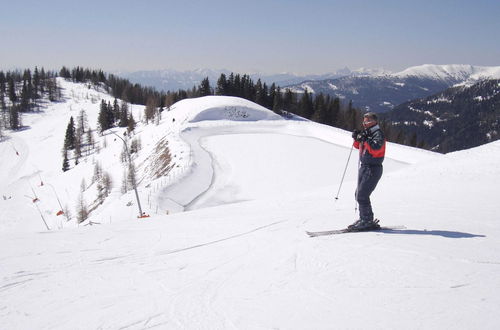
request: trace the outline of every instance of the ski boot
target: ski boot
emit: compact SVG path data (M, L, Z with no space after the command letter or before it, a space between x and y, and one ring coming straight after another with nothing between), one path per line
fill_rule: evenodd
M373 230L380 229L380 225L378 224L379 220L378 219L372 220L364 220L360 219L348 226L349 231L350 230L356 231Z

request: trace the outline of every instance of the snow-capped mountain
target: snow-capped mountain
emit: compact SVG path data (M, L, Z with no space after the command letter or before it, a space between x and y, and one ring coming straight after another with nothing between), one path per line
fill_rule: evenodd
M479 81L472 85L465 85L454 87L428 97L404 103L396 107L391 111L385 114L385 118L392 122L394 126L399 126L409 133L413 132L432 149L442 152L447 152L474 147L496 140L500 138L500 79Z
M500 67L486 67L466 65L423 65L409 68L398 73L356 77L350 76L320 81L305 81L288 87L297 92L303 92L306 88L309 92L326 94L346 100L352 100L354 106L368 111L385 112L404 102L433 95L455 85L464 84L471 84L484 79L500 79Z
M414 66L400 72L392 74L391 76L403 78L414 77L429 78L452 82L466 82L470 83L485 79L500 79L500 66L494 67L463 65L439 65L425 64L427 65Z
M500 226L497 213L500 141L446 155L388 143L383 176L372 197L375 213L383 224L405 226L398 230L349 234L311 239L304 231L345 227L355 219L356 159L351 157L352 133L308 121L286 120L251 102L237 98L211 96L177 102L156 121L147 124L140 119L145 106L129 105L138 123L133 134L124 136L124 128L113 128L95 137L96 151L84 155L76 166L72 158L70 171L61 172L61 152L68 120L85 109L89 125L95 129L101 100L114 101L110 95L87 84L77 84L57 78L64 98L56 103L44 102L39 112L23 114L24 130L5 132L0 144L0 326L6 329L302 329L371 328L384 329L427 328L496 329L500 321L498 266L500 262ZM122 139L139 141L141 146L132 155L137 171L138 196L148 217L139 219L135 194L120 189L124 171ZM91 211L89 219L77 226L74 211L81 201L89 204L96 199L95 166L98 162L111 179L111 193ZM59 212L61 207L74 213L68 222ZM345 168L346 174L338 200L334 200Z

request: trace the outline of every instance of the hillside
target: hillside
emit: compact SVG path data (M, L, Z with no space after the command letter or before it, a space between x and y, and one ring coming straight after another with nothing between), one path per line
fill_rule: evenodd
M495 329L499 322L498 278L500 229L495 208L499 174L499 140L480 147L444 155L389 143L384 164L384 175L372 198L376 215L386 225L406 226L402 230L348 234L334 237L308 238L303 231L345 227L355 219L354 204L357 159L353 153L338 202L334 198L353 142L348 132L308 121L285 120L254 103L237 98L213 96L180 101L148 125L141 121L144 106L130 105L138 124L132 139L140 139L142 147L133 156L137 171L139 195L148 218L139 219L133 191L122 194L120 187L124 165L119 161L123 143L111 131L122 137L124 129L114 128L94 137L100 148L63 173L61 151L68 118L85 109L90 126L95 128L100 99L114 100L102 91L59 79L64 100L47 105L42 112L23 116L26 130L8 132L0 144L0 193L7 198L0 199L0 324L7 329L142 329L146 328L185 329L249 329L266 328L307 329L356 328L420 328ZM96 199L95 185L90 184L96 161L113 179L111 194L80 225L56 215L59 208L55 195L72 210L76 206L84 178L86 188L83 195L88 203ZM51 231L46 230L39 214L44 216ZM34 192L40 201L33 204Z
M432 149L441 152L449 152L478 146L498 139L500 130L500 80L486 80L469 86L467 85L451 88L431 96L402 104L383 116L396 127L404 128L405 132L414 133Z

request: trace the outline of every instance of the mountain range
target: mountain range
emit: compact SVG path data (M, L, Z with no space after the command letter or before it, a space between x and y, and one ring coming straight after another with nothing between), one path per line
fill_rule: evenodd
M225 69L199 69L182 71L170 69L164 70L147 70L130 72L120 71L113 73L127 79L134 83L138 83L144 86L148 86L153 87L161 91L176 91L180 89L188 90L194 86L198 86L207 76L214 87L221 74L229 75L232 71ZM304 81L311 81L333 79L348 76L355 76L378 75L389 72L383 69L370 69L362 68L353 71L346 67L333 72L322 74L317 74L301 75L293 73L283 73L269 74L256 72L247 74L256 82L260 78L262 82L271 85L273 82L279 86L287 86L300 83ZM239 73L243 75L248 73Z
M405 102L433 95L456 85L469 85L484 79L500 79L500 67L490 67L466 65L422 65L409 68L400 72L389 74L357 76L346 76L337 78L321 80L309 80L296 84L285 86L296 92L308 91L317 94L321 93L342 99L346 101L352 101L353 106L367 111L386 112Z
M408 68L402 71L394 73L383 69L371 69L363 68L351 71L348 67L330 73L311 75L300 75L292 73L267 74L261 73L252 73L248 75L255 81L259 79L269 85L273 83L283 88L288 88L295 92L302 92L306 90L316 94L321 93L342 99L346 102L352 101L354 107L360 108L366 111L386 112L403 103L416 99L427 97L457 85L469 85L484 79L500 79L500 66L479 66L455 64L449 65L440 65L427 64ZM164 91L176 91L180 89L189 90L194 86L198 86L204 78L208 77L213 87L222 73L229 75L232 71L225 69L200 69L185 71L167 69L163 70L137 71L133 72L115 72L115 74L145 86L149 86Z

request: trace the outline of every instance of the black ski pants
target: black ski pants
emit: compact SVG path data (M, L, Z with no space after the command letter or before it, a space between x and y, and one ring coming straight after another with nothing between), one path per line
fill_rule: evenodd
M370 198L371 193L373 192L382 175L383 169L382 165L364 165L362 164L359 169L358 176L358 184L356 192L356 199L359 205L360 219L364 221L372 221L374 217L371 205Z

